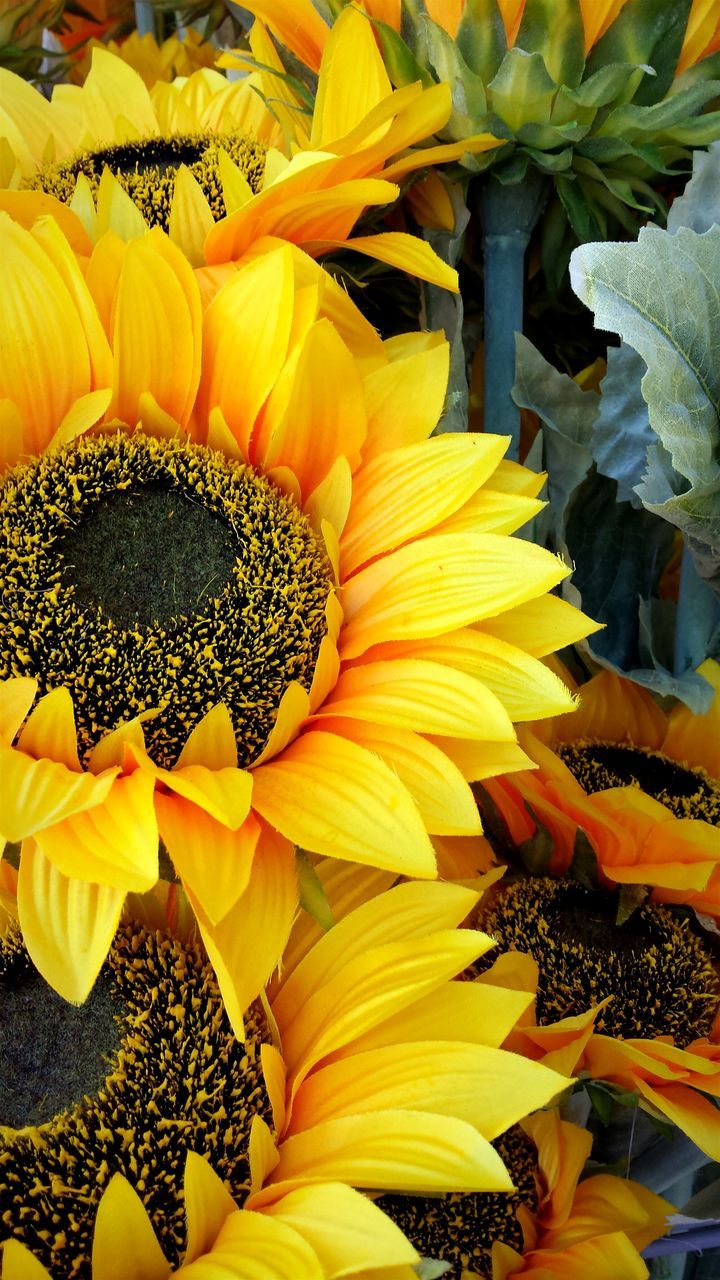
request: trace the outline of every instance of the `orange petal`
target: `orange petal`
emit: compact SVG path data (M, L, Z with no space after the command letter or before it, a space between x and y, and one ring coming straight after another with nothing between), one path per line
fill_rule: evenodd
M237 830L231 830L219 823L200 808L179 796L157 794L156 803L162 838L185 887L193 893L211 924L216 925L225 917L246 889L251 874L260 828L251 812Z

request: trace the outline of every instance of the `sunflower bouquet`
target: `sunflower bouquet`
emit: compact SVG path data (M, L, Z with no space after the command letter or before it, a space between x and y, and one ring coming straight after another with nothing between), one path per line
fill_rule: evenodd
M720 387L715 356L720 346L720 8L715 0L253 0L243 7L25 5L9 14L0 68L0 1262L1 1280L463 1280L712 1280L720 1263Z

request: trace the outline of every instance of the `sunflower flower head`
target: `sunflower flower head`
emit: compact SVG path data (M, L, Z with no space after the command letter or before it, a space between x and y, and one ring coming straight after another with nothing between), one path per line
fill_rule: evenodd
M4 1280L35 1264L32 1274L141 1280L181 1271L199 1258L240 1278L251 1264L277 1277L307 1276L319 1280L382 1266L411 1266L419 1255L395 1224L355 1188L396 1191L510 1191L510 1177L491 1141L526 1110L547 1104L568 1083L560 1074L498 1048L524 1005L523 995L499 1007L495 990L453 981L454 974L491 944L490 938L456 926L478 896L458 886L408 884L388 890L375 873L345 878L344 908L329 891L338 919L333 930L316 942L293 936L284 975L247 1011L244 1043L234 1038L212 968L195 930L172 932L168 899L134 900L137 918L125 917L89 1001L79 1011L59 1000L30 964L16 929L0 944L0 1000L16 1031L0 1055L3 1101L0 1129ZM471 1013L474 1030L461 1032Z
M164 873L185 885L235 1030L283 951L297 902L294 849L425 878L437 874L433 838L480 835L480 820L469 782L527 764L512 722L571 710L574 699L536 655L590 629L588 619L546 593L568 572L558 558L508 535L536 512L538 477L504 461L505 439L464 435L430 438L445 401L450 353L442 334L407 334L382 342L339 286L296 247L268 240L238 265L198 274L159 228L127 243L108 234L92 249L70 213L81 257L47 216L28 227L1 216L7 283L0 320L11 359L3 367L0 563L4 587L0 742L3 827L2 906L19 918L25 944L37 968L67 1000L84 1001L111 945L127 894L144 894L158 881L160 840Z
M717 8L703 0L663 6L649 23L643 0L564 0L550 5L543 0L492 0L479 4L456 0L428 0L424 2L367 0L362 8L373 27L392 83L400 89L419 81L429 87L447 80L454 88L452 114L437 135L448 148L453 145L466 176L492 169L505 187L526 183L529 172L543 177L545 192L553 185L557 197L547 231L549 253L557 253L559 227L566 218L579 242L606 237L609 214L629 228L633 217L661 206L651 183L688 156L691 147L704 145L720 135L718 112L704 110L717 96L714 57L718 47ZM316 70L334 32L310 0L289 6L282 0L250 0L249 8L297 58ZM504 144L490 149L476 150L475 139L489 133ZM431 149L427 154L428 166L436 163Z
M345 243L364 209L393 202L399 194L398 179L423 162L411 148L446 123L451 107L447 85L394 92L366 19L350 10L342 21L318 81L318 97L313 107L286 87L287 78L267 36L253 40L258 70L232 82L207 66L171 82L158 78L150 89L130 63L102 46L92 50L92 66L82 85L60 85L49 101L16 75L0 76L4 145L0 182L9 190L37 190L71 206L94 242L108 228L127 241L161 225L195 266L236 261L266 234L284 238L318 255ZM353 249L448 288L457 289L457 276L427 244L399 231L354 238ZM347 66L361 55L367 73L359 92L347 95Z

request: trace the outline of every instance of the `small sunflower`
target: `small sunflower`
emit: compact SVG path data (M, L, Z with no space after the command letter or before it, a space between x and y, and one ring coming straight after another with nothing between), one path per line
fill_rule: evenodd
M73 83L83 83L91 69L93 52L96 47L103 47L136 70L149 90L158 82L170 82L181 76L187 77L199 69L214 67L218 52L214 45L206 40L192 27L186 27L181 35L176 32L158 43L152 32L141 33L134 29L125 39L100 41L91 39L87 47L83 49L80 61L73 67L70 78Z
M0 771L2 836L21 847L16 904L11 876L2 901L19 915L26 946L39 970L70 1001L84 1000L111 944L127 892L146 892L158 879L158 838L188 891L234 1027L279 959L298 899L293 847L422 878L437 874L432 837L479 835L481 823L468 782L526 764L512 721L555 714L574 705L561 680L511 638L567 642L590 629L589 620L546 593L568 573L557 557L509 535L535 511L537 477L502 459L508 441L493 436L430 435L443 409L449 350L441 334L404 334L383 343L336 283L296 247L267 241L244 263L198 276L159 228L125 245L112 235L98 242L84 274L54 221L44 217L29 231L4 216L0 220L5 282L0 309L0 339L9 353L2 370L1 601ZM257 969L248 987L247 953Z
M271 111L259 95L268 71L230 82L218 72L206 68L168 84L160 80L149 91L139 73L105 48L94 49L92 67L83 86L59 85L49 101L19 77L0 73L0 105L5 142L0 180L6 189L33 188L73 207L93 240L107 228L127 239L144 233L148 226L162 226L196 266L238 260L258 238L270 234L304 246L315 255L346 241L365 207L390 203L400 194L394 179L426 162L422 153L410 149L447 120L451 109L449 86L440 84L427 91L419 84L394 93L367 22L351 8L340 19L320 75L316 105L306 125L307 104L277 101L276 75L271 75ZM455 290L458 276L424 242L403 232L355 237L352 248ZM476 146L494 145L484 136Z
M503 954L486 973L492 983L535 993L535 1019L512 1034L506 1045L559 1069L637 1096L640 1104L680 1128L713 1160L720 1158L720 1111L711 1099L720 1098L720 957L712 934L705 933L689 914L661 904L643 903L624 918L619 892L586 888L570 878L533 877L499 883L482 903L473 921L493 936Z
M377 1203L403 1230L422 1255L438 1259L449 1266L448 1280L504 1280L515 1275L537 1280L618 1280L647 1280L648 1271L638 1252L665 1232L671 1205L636 1182L603 1173L580 1180L592 1145L590 1133L561 1119L557 1109L535 1114L502 1136L496 1143L511 1174L515 1188L512 1193L450 1194L440 1197L381 1196Z
M648 692L610 672L602 672L580 688L581 707L563 720L521 732L521 743L537 769L484 783L492 801L505 823L514 846L534 838L539 824L552 838L551 871L559 875L568 870L580 840L588 840L605 883L652 886L652 901L686 903L702 914L719 916L720 908L720 666L710 658L698 669L716 692L706 715L694 715L680 703L668 715L660 709Z
M356 1188L393 1192L510 1191L510 1176L490 1142L529 1109L545 1105L569 1083L560 1074L496 1047L512 1027L523 997L501 1005L493 987L453 981L453 976L492 944L487 936L457 927L477 900L477 893L455 885L406 883L354 904L318 942L294 935L282 982L247 1011L245 1042L234 1037L212 969L193 929L179 934L159 928L168 896L131 904L142 918L123 921L89 1001L78 1010L60 1000L33 968L15 930L0 945L0 1002L8 1034L0 1048L3 1101L0 1112L1 1214L4 1236L3 1280L42 1275L150 1280L184 1270L201 1258L232 1276L263 1275L318 1280L384 1266L411 1266L419 1257L402 1232Z

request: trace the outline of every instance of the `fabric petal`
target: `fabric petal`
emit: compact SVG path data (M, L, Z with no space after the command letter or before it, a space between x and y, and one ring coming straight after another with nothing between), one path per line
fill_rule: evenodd
M81 1004L89 993L109 950L118 925L125 895L123 890L66 877L49 861L34 842L28 840L23 843L18 881L18 912L24 941L34 965L53 988L65 999L75 1004Z
M196 805L181 797L158 794L156 804L162 837L172 861L186 888L193 893L211 924L216 925L226 916L246 889L251 875L260 831L258 823L251 812L239 828L231 830L222 825Z
M312 1248L300 1234L276 1218L246 1210L240 1210L229 1216L222 1227L210 1253L182 1270L189 1280L255 1280L325 1280L320 1263Z
M336 1182L297 1188L263 1209L266 1216L276 1217L295 1230L308 1241L320 1260L324 1275L334 1277L373 1267L393 1267L416 1264L420 1257L403 1233L380 1208L367 1198L342 1182Z
M473 982L449 981L357 1039L337 1056L353 1055L395 1044L409 1045L416 1042L457 1040L499 1048L518 1020L533 1003L533 993Z
M389 768L377 757L361 747L329 732L312 731L295 740L281 755L253 772L253 807L288 839L310 851L419 876L435 876L435 861L430 842L409 794Z
M15 677L0 681L0 740L10 743L15 737L31 707L37 692L37 680L31 677Z
M238 768L228 767L213 769L196 763L180 768L176 766L172 771L163 770L158 773L169 790L198 806L211 817L231 830L238 830L248 815L253 785L250 774Z
M478 628L481 632L521 648L527 653L539 659L570 645L602 628L602 624L597 623L557 595L545 594L518 604L495 616L483 619Z
M2 1280L51 1280L50 1274L25 1246L11 1238L2 1243Z
M367 464L379 454L400 447L427 440L440 418L444 405L448 379L450 349L442 334L417 334L409 348L406 343L399 351L392 340L383 345L390 361L370 372L364 380L364 387L368 417L368 436L363 452L363 460Z
M113 783L112 774L97 778L90 774L71 771L64 765L47 759L35 760L14 748L0 747L0 829L6 839L15 842L60 822L65 818L104 802Z
M356 574L344 587L342 601L346 619L340 655L346 659L358 657L377 642L435 636L497 614L553 588L570 572L561 560L536 545L490 534L475 537L468 535L432 535L389 554Z
M122 1175L116 1173L111 1179L98 1207L92 1250L92 1262L93 1274L105 1280L168 1280L171 1270L160 1248L146 1212L138 1195Z
M366 16L351 7L343 11L331 27L324 49L320 69L310 141L313 148L321 148L328 142L349 132L380 102L393 92L371 25Z
M187 1244L184 1260L185 1267L205 1253L209 1253L226 1219L237 1207L225 1185L206 1160L190 1150L187 1155L184 1182L184 1195L187 1220Z

